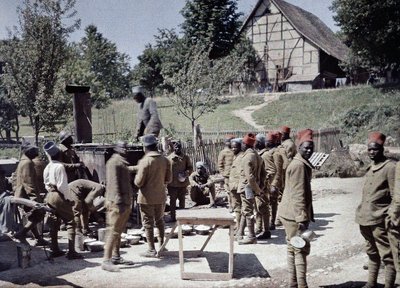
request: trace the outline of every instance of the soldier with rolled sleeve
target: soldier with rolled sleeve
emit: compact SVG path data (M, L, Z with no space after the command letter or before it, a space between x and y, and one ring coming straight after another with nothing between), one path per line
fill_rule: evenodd
M314 215L312 201L311 181L312 175L312 166L308 160L311 156L314 150L313 133L309 128L298 132L297 142L298 148L298 152L287 168L285 188L279 208L278 214L280 219L283 224L285 230L287 243L287 259L289 274L289 287L308 287L306 279L307 263L307 257L310 252L310 245L308 241L304 248L296 248L290 243L290 239L308 228L310 221L314 221Z
M45 187L48 192L46 196L45 201L50 207L54 209L56 217L50 217L49 222L50 227L51 247L52 251L50 256L57 257L65 254L59 249L58 242L58 231L60 224L60 218L66 223L66 225L68 236L68 249L67 258L71 260L74 259L81 259L84 257L75 251L75 246L76 224L74 220L74 215L72 209L73 202L74 200L68 188L67 174L63 165L59 160L61 157L61 151L55 142L50 141L45 144L43 148L49 158L49 162L43 173Z
M125 264L130 265L133 263L124 259L120 256L120 248L121 234L125 229L131 210L133 198L133 187L131 184L131 172L128 166L127 155L127 143L123 141L118 141L114 149L115 152L106 163L106 178L107 180L105 198L107 233L107 237L104 249L104 255L102 269L111 272L119 272L118 264Z
M376 287L379 270L382 261L385 266L385 288L394 287L396 277L396 273L388 232L388 228L385 224L385 219L390 220L387 224L391 227L396 227L398 224L396 217L393 213L396 208L389 213L389 209L397 205L392 205L394 193L395 181L395 171L396 167L395 163L384 156L384 144L386 136L379 132L371 132L368 137L368 153L372 163L368 168L366 173L361 202L356 211L356 223L360 225L360 231L365 240L367 254L369 259L368 266L368 283L363 287L367 288Z
M147 257L156 257L157 254L154 243L154 224L159 231L158 242L161 248L164 242L165 227L164 220L164 214L166 202L166 186L172 179L171 163L167 158L159 153L157 149L158 141L154 134L149 134L142 137L142 141L145 148L145 156L139 161L137 173L134 180L135 184L139 189L138 202L142 216L142 220L145 230L148 247L148 250L140 256Z

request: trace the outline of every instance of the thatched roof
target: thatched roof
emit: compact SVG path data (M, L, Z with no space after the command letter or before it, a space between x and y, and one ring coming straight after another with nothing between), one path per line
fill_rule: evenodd
M321 21L317 16L294 5L288 3L282 0L268 0L276 5L276 6L298 32L326 53L340 60L344 60L349 50L347 46L344 45L328 26ZM256 12L258 8L265 0L259 0L251 13L245 21L241 29L243 31Z

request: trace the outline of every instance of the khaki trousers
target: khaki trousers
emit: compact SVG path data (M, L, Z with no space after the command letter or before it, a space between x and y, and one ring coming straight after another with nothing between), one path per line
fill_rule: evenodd
M129 217L131 210L131 206L125 206L125 210L121 213L120 212L119 206L113 203L109 203L105 206L107 206L106 218L107 230L107 236L105 245L104 250L104 261L110 260L112 256L115 257L120 257L119 251L120 247L121 233L125 230L127 221Z
M254 208L255 198L249 199L247 199L244 192L242 193L240 193L241 202L242 202L241 212L242 216L247 217L249 217L253 215Z
M176 216L176 202L178 198L179 200L179 208L181 209L185 208L185 197L187 192L187 188L185 187L168 187L168 194L170 198L170 209L171 217L175 222Z
M398 273L400 273L400 229L399 227L395 227L388 230L388 237L390 245L391 251L392 251L393 259L397 272Z

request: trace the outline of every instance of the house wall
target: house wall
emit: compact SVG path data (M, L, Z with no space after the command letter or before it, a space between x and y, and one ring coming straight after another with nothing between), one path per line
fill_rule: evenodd
M260 60L257 66L258 79L267 81L274 84L276 76L276 67L279 66L292 73L298 75L318 74L320 70L319 64L320 56L319 50L316 46L300 35L275 5L268 0L264 0L255 13L253 17L248 23L244 30L247 37L251 40ZM286 73L282 73L277 79L283 80L286 77L291 76Z

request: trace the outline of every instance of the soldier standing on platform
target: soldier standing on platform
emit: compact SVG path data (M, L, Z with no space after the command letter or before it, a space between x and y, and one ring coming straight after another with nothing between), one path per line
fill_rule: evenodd
M257 244L257 239L255 234L254 217L253 213L254 209L255 195L260 195L263 189L264 173L263 161L254 149L256 139L254 134L250 133L243 138L244 152L241 162L240 177L238 186L238 190L241 196L242 206L241 217L245 217L247 227L249 231L247 237L239 241L239 245L248 244Z
M232 135L227 135L225 138L225 146L223 150L219 153L218 158L218 166L219 172L224 178L224 188L227 193L228 197L228 204L230 212L233 212L233 197L229 192L229 186L228 188L230 170L231 168L234 155L231 149L231 140L235 137Z
M148 250L140 256L149 257L156 257L157 253L155 249L154 240L154 224L159 231L158 242L161 248L164 242L165 225L164 222L164 214L166 202L166 186L172 179L171 163L167 158L159 153L157 149L158 141L156 137L152 134L142 136L142 141L145 148L145 156L138 162L138 170L135 179L135 184L139 189L138 202L142 216L143 225L145 229L146 237L148 246Z
M314 148L314 144L312 136L312 130L308 129L298 132L297 142L298 148L298 152L287 169L285 190L279 208L278 214L285 229L287 244L287 258L289 274L289 287L299 287L303 288L308 287L306 279L307 265L307 257L310 252L310 243L306 242L305 248L297 248L291 245L290 241L292 237L296 236L308 228L310 221L314 221L314 215L312 201L311 181L312 175L312 166L308 160L312 155Z
M395 163L384 156L384 144L386 136L379 132L370 132L368 139L368 153L372 163L368 168L365 178L365 182L361 202L356 211L356 221L360 226L360 231L365 240L367 254L369 258L368 267L368 281L364 288L369 288L376 287L379 270L382 261L385 267L385 288L389 288L394 287L396 276L396 272L389 241L387 227L385 225L385 219L390 218L389 225L398 223L392 223L392 219L396 220L393 214L389 216L388 211L391 206L394 192L395 180L395 171L396 167Z
M188 177L193 171L193 166L191 160L187 155L182 152L182 146L180 141L174 141L173 146L174 152L169 155L168 158L171 162L172 168L172 181L168 185L168 192L170 199L170 210L172 223L176 221L176 202L179 198L179 208L181 209L185 208L185 197L189 183Z
M131 184L131 172L128 167L128 163L126 158L127 154L127 143L123 141L119 141L114 149L116 153L113 154L106 164L106 175L107 183L105 197L107 231L107 237L104 249L104 255L102 269L107 271L114 272L121 271L116 264L124 264L131 265L133 263L124 259L120 256L120 248L121 234L125 229L131 210L133 198L133 187Z
M267 155L267 149L265 145L266 139L263 134L256 134L256 142L255 147L258 153L264 162L263 166L265 170L265 179L261 179L264 183L264 188L260 194L255 196L256 227L255 231L258 240L267 239L271 238L271 233L269 230L270 221L269 198L269 193L270 193L269 189L267 173L266 167L267 161L266 159Z

